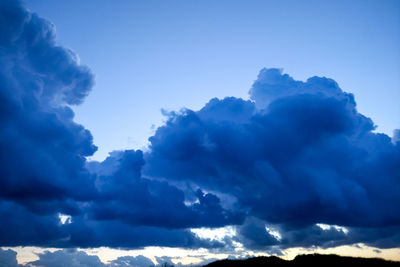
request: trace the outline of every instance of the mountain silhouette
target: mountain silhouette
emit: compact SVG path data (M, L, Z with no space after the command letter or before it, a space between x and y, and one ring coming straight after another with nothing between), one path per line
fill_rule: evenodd
M390 261L385 260L378 258L371 258L351 257L335 255L307 254L309 255L299 255L295 257L295 259L288 261L275 256L265 257L255 257L242 260L234 260L228 259L216 261L208 264L203 267L226 267L261 266L332 266L396 266L400 266L400 262Z

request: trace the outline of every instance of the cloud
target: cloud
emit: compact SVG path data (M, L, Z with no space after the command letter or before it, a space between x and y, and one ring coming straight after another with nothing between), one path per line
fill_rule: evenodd
M73 121L74 114L70 105L81 103L93 85L93 76L87 67L80 65L75 54L71 51L56 44L54 26L49 22L26 10L19 1L7 1L0 2L0 59L2 63L0 67L0 174L0 197L1 235L0 239L1 245L51 245L59 238L64 238L68 235L57 219L58 212L75 215L81 212L78 202L92 199L95 193L94 178L85 167L85 157L93 154L96 149L92 142L92 137L89 131Z
M359 113L353 95L342 91L335 81L327 78L313 77L304 82L295 80L280 69L263 69L249 92L250 100L232 97L211 99L202 109L166 113L167 121L149 138L150 147L145 153L139 150L114 151L104 162L87 162L86 158L96 151L90 131L75 122L71 106L81 104L94 85L94 77L88 68L80 64L77 55L56 43L54 25L26 10L18 0L0 2L0 175L0 246L35 246L64 248L105 246L120 248L140 248L146 246L163 246L193 248L232 249L233 240L251 249L272 251L297 246L309 247L313 246L328 247L361 242L379 248L399 247L400 217L398 210L400 203L400 155L399 130L395 131L393 138L376 132L372 120ZM221 241L199 238L189 228L222 227L236 225L237 235ZM99 260L80 252L64 250L42 255L40 265L57 257L68 257L82 264ZM1 255L13 262L13 252L1 251ZM126 258L119 261L137 261L141 259ZM69 217L67 221L60 220L60 216ZM321 224L331 226L326 229L320 228Z
M249 92L251 99L255 101L255 105L261 109L267 107L272 102L277 99L296 95L307 94L339 98L352 98L352 95L343 92L335 81L331 79L323 77L323 78L315 76L310 78L305 82L297 81L287 74L283 74L283 69L268 68L270 69L265 68L260 71L257 79L253 84Z
M34 261L29 262L23 265L0 265L3 266L23 266L28 267L32 266L39 267L62 267L66 266L83 267L149 267L154 266L153 262L149 259L141 255L135 257L131 256L127 256L119 257L109 263L104 263L100 260L98 256L94 255L89 255L85 252L74 249L64 249L60 250L57 250L53 252L49 251L45 251L36 255L40 258ZM14 257L7 262L13 263L14 261L16 262L15 252L11 250L5 251ZM4 250L0 250L0 252L4 253Z
M81 103L93 85L93 76L87 67L81 66L73 52L56 45L53 25L35 14L28 12L20 6L19 1L2 1L0 9L2 21L0 46L0 58L2 62L0 69L0 101L1 109L0 122L2 126L0 132L1 147L0 158L0 171L3 177L0 181L0 197L11 199L17 199L21 203L33 200L53 200L71 197L75 199L82 199L87 197L93 189L90 175L84 167L85 156L91 156L97 149L93 144L90 132L83 127L73 121L74 114L69 105Z
M388 241L384 234L378 235L379 230L388 229L399 226L400 217L396 210L400 204L400 169L396 162L400 162L400 146L387 135L374 132L375 127L372 120L358 113L353 95L343 92L332 79L313 77L304 82L298 81L276 69L263 69L250 91L251 102L237 98L213 99L199 111L183 110L179 113L170 113L166 124L158 128L154 136L150 137L150 152L146 154L145 174L165 179L189 182L205 189L232 195L243 210L248 210L250 215L281 228L303 230L303 234L311 230L315 239L299 243L291 230L282 233L285 247L298 244L325 245L340 238L349 243L355 242L353 232L373 233L374 245L398 247L397 236ZM340 233L322 232L314 226L319 223L349 227L350 234L344 236ZM261 235L254 235L255 228L244 228L240 231L251 240ZM356 235L359 242L372 242L367 236ZM263 229L265 238L257 243L268 245L270 238Z
M144 164L143 153L140 151L126 151L118 155L119 160L113 160L111 156L104 161L104 165L117 170L110 175L106 176L99 175L97 182L99 190L99 194L101 198L92 205L89 213L95 220L120 220L128 224L138 226L148 226L172 228L178 228L199 227L204 226L215 227L238 223L242 220L241 215L229 211L222 208L218 197L210 193L204 193L200 190L194 193L197 202L189 205L185 203L186 198L184 192L176 187L171 185L164 181L159 181L148 179L141 177L141 169ZM109 165L109 162L116 162L118 167ZM106 169L101 162L99 169Z
M47 251L38 255L40 259L29 263L31 265L41 267L59 267L65 266L88 267L105 267L106 265L100 261L100 259L96 256L89 255L84 252L73 249L69 250L66 249L62 250L58 250L53 252Z
M240 221L240 217L221 208L217 197L210 194L198 193L199 202L187 207L183 191L165 182L152 181L141 177L141 169L144 162L141 151L124 151L113 153L107 161L97 164L98 170L93 173L96 163L88 164L85 157L92 155L97 149L88 130L75 122L71 106L82 103L94 84L94 77L88 68L80 64L77 55L70 50L56 44L55 29L52 23L25 9L20 2L7 0L0 3L0 58L2 63L0 67L0 202L1 230L0 245L7 246L82 247L96 247L104 245L115 247L142 247L148 245L181 246L194 247L198 246L213 247L221 244L199 240L186 228L194 226L219 226ZM60 221L60 214L71 217L67 223ZM114 165L116 170L107 168Z
M241 243L246 247L255 250L259 250L257 249L263 250L267 247L277 246L280 242L278 237L273 235L267 231L267 227L263 221L253 217L254 218L248 218L245 223L238 228L238 235L236 236L237 240Z
M154 263L148 258L141 255L139 255L135 257L131 256L127 256L119 257L115 260L111 261L111 264L110 262L109 266L114 267L149 267L154 266Z
M174 264L169 257L164 256L156 257L156 264L154 264L152 260L142 255L134 256L121 256L107 263L102 262L97 255L89 255L84 251L73 249L65 249L53 251L45 251L36 255L40 258L34 261L28 262L24 264L18 264L16 258L17 253L12 250L4 250L0 249L0 263L2 267L62 267L66 266L81 267L144 267L167 266L190 266L180 263ZM211 260L207 260L202 263L207 263Z

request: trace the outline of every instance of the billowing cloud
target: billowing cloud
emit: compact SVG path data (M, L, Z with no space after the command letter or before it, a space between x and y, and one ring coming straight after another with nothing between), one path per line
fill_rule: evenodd
M3 219L0 223L0 245L6 246L87 247L109 246L114 247L141 247L149 245L199 247L214 247L222 244L200 240L186 228L201 226L218 226L241 221L240 215L223 209L216 196L199 191L196 204L186 205L184 193L179 189L165 182L153 181L141 177L141 169L144 162L141 151L118 152L100 165L95 173L85 159L96 151L89 131L75 122L71 106L81 103L94 84L94 78L89 69L79 63L78 57L71 51L58 45L55 40L55 29L53 24L26 10L19 1L6 1L0 3L0 95L0 215ZM107 169L107 163L117 169L102 173L100 169Z
M0 202L1 230L0 244L5 245L46 245L58 238L68 236L58 224L57 213L66 213L74 215L81 212L78 202L92 199L95 194L94 178L85 167L85 157L93 154L96 149L92 142L92 137L89 131L73 121L74 114L70 105L81 103L93 85L93 76L87 67L80 65L76 56L73 52L56 44L54 27L51 23L24 9L18 1L6 1L0 2L0 59L2 63L0 67L0 174Z
M100 197L91 207L89 214L96 220L121 220L127 224L134 225L174 228L200 227L204 226L215 227L238 223L242 220L241 215L236 213L231 212L222 208L218 197L210 193L204 193L200 190L194 192L196 202L192 204L186 204L184 192L176 187L168 184L167 182L148 179L141 177L141 169L144 163L143 155L141 151L123 151L123 153L118 154L119 160L114 160L111 156L98 166L98 169L117 169L109 175L99 175L97 181ZM117 167L110 165L109 162L116 162Z
M1 18L0 37L0 59L2 63L0 69L0 102L1 110L0 121L1 125L0 136L1 143L0 158L0 170L3 179L0 180L0 196L10 199L17 199L20 203L31 200L57 200L69 197L80 199L86 198L91 193L92 187L91 177L84 167L85 156L90 156L96 151L90 132L73 121L73 113L69 105L80 103L90 90L93 84L93 76L87 68L78 64L77 57L70 51L56 45L54 37L54 26L49 22L44 20L20 7L18 1L3 1L0 5Z
M150 146L147 152L137 150L115 151L103 162L87 162L86 157L92 155L96 149L89 131L75 122L71 106L81 103L94 85L94 77L73 52L56 44L54 25L26 10L18 0L0 2L0 175L0 246L35 246L64 248L91 247L141 248L147 246L163 246L193 248L230 249L236 241L250 249L272 251L297 246L329 247L346 244L365 243L378 248L398 247L400 243L400 153L399 130L392 137L375 132L372 120L359 113L353 95L342 91L333 79L313 77L304 82L295 80L278 69L263 69L250 90L250 100L232 97L210 100L200 111L184 110L167 114L167 121L149 138ZM221 240L201 239L189 229L205 227L213 228L234 225L237 235ZM68 255L74 260L99 264L98 259L77 251L64 250L54 253L42 254L37 264ZM1 251L1 257L13 259L12 252ZM138 262L144 259L126 258L118 262Z
M396 138L374 132L375 127L372 121L358 112L353 95L343 92L332 79L313 77L304 82L296 81L288 75L277 69L263 69L250 91L252 102L237 98L213 99L199 111L184 110L179 113L172 113L164 126L158 128L154 136L150 137L151 151L146 156L145 174L170 180L190 182L207 190L229 194L235 198L240 208L267 224L273 224L282 230L282 240L277 243L286 246L306 246L373 241L374 245L395 247L399 245L395 229L400 225L400 217L397 211L400 206L400 146ZM240 233L255 245L277 245L262 226L242 226ZM315 226L319 223L349 227L349 233L345 234L334 230L322 230ZM309 240L300 241L300 236L307 234ZM392 233L392 239L388 238L385 228ZM364 232L373 234L373 238L360 234Z

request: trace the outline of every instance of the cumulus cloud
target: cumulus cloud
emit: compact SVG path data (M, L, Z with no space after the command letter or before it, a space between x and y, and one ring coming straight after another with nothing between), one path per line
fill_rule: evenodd
M253 84L249 92L251 99L255 101L255 105L260 109L265 108L272 102L277 99L295 95L306 94L325 96L333 96L337 98L347 97L351 96L343 92L335 81L331 79L318 77L311 77L305 82L297 81L287 74L284 74L282 69L269 68L271 69L266 68L261 70L256 81Z
M281 228L283 240L279 243L285 246L338 244L330 242L341 239L341 243L372 242L379 246L397 246L394 228L388 231L392 232L392 239L388 240L386 234L379 235L380 230L398 227L400 220L397 210L400 205L400 168L396 162L400 162L400 146L387 135L374 132L375 127L372 121L358 112L353 95L342 91L335 81L326 78L312 77L305 82L297 81L277 69L263 69L250 91L251 102L237 98L213 99L199 111L185 110L179 113L171 113L166 124L158 128L154 136L150 137L151 150L146 156L145 174L170 180L183 180L206 189L230 194L235 197L240 207L250 215ZM267 246L274 243L263 227L241 227L241 234L256 243ZM317 223L347 226L350 230L348 235L314 228ZM307 233L316 238L300 242L298 236ZM374 234L372 240L366 235L361 237L362 232ZM294 230L301 232L294 236ZM255 235L257 229L262 231Z
M219 198L211 193L204 193L200 190L195 192L196 202L189 205L185 203L185 196L183 191L163 181L152 180L141 177L141 169L144 163L143 155L141 151L135 151L124 151L119 157L117 170L108 176L99 175L97 181L99 192L101 198L92 205L89 213L95 220L121 220L126 223L132 225L177 228L199 227L203 226L216 227L241 222L241 215L225 210L221 207ZM103 162L110 168L114 168L107 163L115 161L109 158ZM98 167L102 168L103 163Z
M81 103L93 85L93 76L87 67L80 65L74 52L56 45L54 27L51 23L24 9L19 1L7 1L0 2L0 59L2 63L0 67L0 148L0 215L3 219L1 223L0 245L46 245L58 238L67 236L62 227L58 227L57 213L80 214L79 201L84 201L92 198L95 193L94 178L85 168L85 157L93 154L96 149L92 142L92 137L89 131L72 120L74 116L70 105Z
M168 113L167 121L149 138L150 146L148 152L137 150L115 151L103 162L87 162L86 158L96 151L90 131L75 122L71 106L82 103L95 82L89 69L81 65L75 53L56 44L54 25L27 10L17 0L0 2L0 175L0 246L83 247L99 247L138 248L146 246L162 246L194 248L230 249L235 241L255 250L274 250L297 246L313 246L328 247L362 242L378 248L398 247L400 243L400 166L399 130L395 131L393 138L376 132L372 120L359 113L353 95L342 91L335 81L327 78L313 77L304 82L295 80L280 69L263 69L249 92L250 100L232 97L211 100L199 111L187 109ZM55 258L70 257L74 264L100 264L97 258L78 251L63 250L55 253L45 252L36 264L48 264ZM189 228L221 227L236 224L237 235L220 241L199 238ZM146 262L143 258L122 258L112 264ZM13 262L14 253L1 250L1 257ZM60 215L69 217L67 221L60 220ZM320 225L332 226L324 229Z
M209 243L204 240L198 240L195 235L185 228L193 226L213 226L229 224L241 220L235 214L225 210L219 205L219 199L210 194L199 194L199 202L187 207L183 192L165 182L152 181L141 177L141 169L144 162L141 151L123 151L112 154L104 163L86 163L86 157L97 151L89 131L75 122L71 106L81 103L94 84L94 77L88 68L80 64L77 55L56 43L54 24L26 10L19 1L6 0L0 2L0 58L2 63L0 67L0 216L5 219L0 222L0 245L6 246L31 245L50 247L96 247L101 245L116 247L140 247L148 245L203 247L222 246L215 242ZM60 220L60 213L69 218L67 223Z
M0 97L1 113L0 117L1 131L0 169L3 179L0 180L0 195L5 198L23 200L35 199L40 200L48 200L61 199L70 196L77 199L85 198L92 188L91 179L83 164L86 156L92 155L97 149L92 142L92 136L88 130L73 121L73 113L69 105L80 103L92 87L93 77L88 68L80 65L72 52L56 45L54 37L54 26L49 22L44 20L20 7L18 1L3 1L0 5L1 18L0 37L0 59L2 63L0 69Z

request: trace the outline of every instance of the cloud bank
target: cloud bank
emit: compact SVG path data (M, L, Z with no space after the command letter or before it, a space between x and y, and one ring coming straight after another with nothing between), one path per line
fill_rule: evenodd
M16 257L16 251L0 249L0 266L7 267L63 267L67 266L82 267L152 267L156 266L149 258L140 255L135 257L131 256L126 256L120 257L106 264L100 261L99 257L94 255L89 255L83 251L79 251L75 249L68 249L58 250L53 252L47 251L37 254L39 258L38 260L32 261L25 264L18 264ZM167 261L161 261L156 265L160 266L165 262L171 263Z
M372 120L359 113L353 95L342 91L335 81L327 78L313 77L304 82L295 80L280 69L263 69L249 92L250 100L232 97L210 100L202 109L195 111L187 109L167 114L168 120L149 138L150 146L146 153L139 150L114 151L104 162L87 162L86 157L97 151L89 131L75 122L71 106L81 104L94 84L94 77L88 68L80 64L77 56L70 50L56 44L54 25L22 7L20 1L6 1L0 3L0 173L0 246L34 246L68 248L105 246L119 248L139 248L147 246L162 246L230 250L236 241L249 249L268 251L300 246L330 247L361 242L377 248L400 247L400 153L399 130L392 137L375 132ZM222 240L204 239L193 233L190 228L221 227L235 225L236 235ZM91 261L97 259L75 251L76 257ZM12 252L2 250L1 258L13 259ZM66 250L52 255L63 257ZM46 261L45 253L36 264Z

